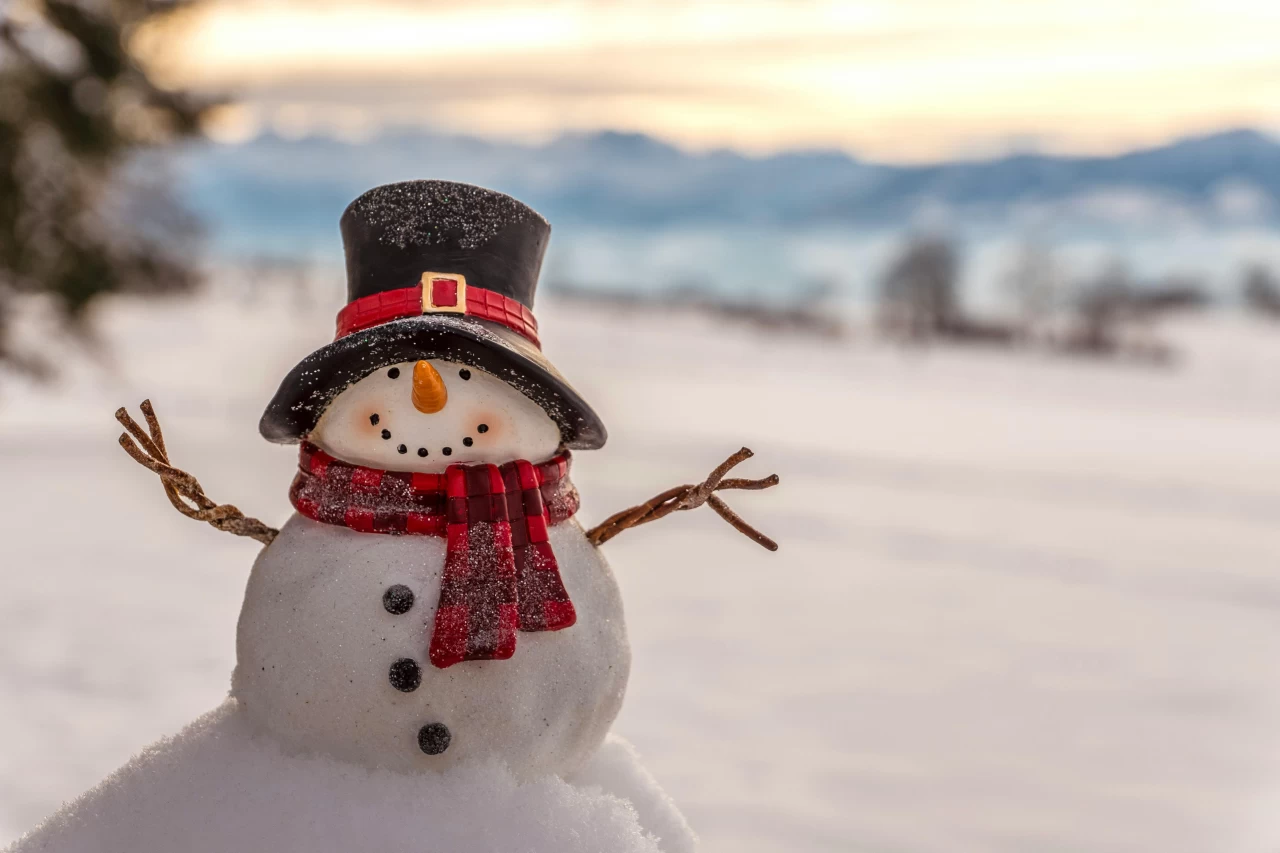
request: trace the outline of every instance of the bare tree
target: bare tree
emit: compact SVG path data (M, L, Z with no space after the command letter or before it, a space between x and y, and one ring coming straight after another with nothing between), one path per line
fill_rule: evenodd
M957 283L959 266L957 253L951 243L937 237L919 237L910 241L884 274L880 288L881 324L892 335L918 341L944 336L959 326L960 314L958 306Z
M136 152L197 133L200 120L213 103L157 87L129 51L128 38L137 27L182 3L141 0L27 0L0 4L0 360L35 371L43 365L36 353L19 351L11 333L23 294L47 294L73 331L85 331L86 308L101 294L126 291L160 292L185 289L194 282L188 247L194 234L194 220L177 205L151 169L128 170Z
M1280 283L1273 272L1263 264L1253 264L1246 269L1243 278L1242 295L1246 306L1254 312L1273 318L1280 318Z
M1128 315L1132 301L1133 283L1126 265L1120 261L1112 261L1099 276L1081 287L1075 301L1076 325L1067 342L1067 349L1089 354L1104 355L1115 354L1121 347L1121 328Z
M1174 313L1202 308L1210 302L1202 282L1190 274L1172 275L1140 286L1131 276L1123 261L1116 260L1109 264L1100 275L1080 288L1074 306L1075 322L1062 344L1065 351L1084 355L1117 357L1157 364L1170 364L1175 357L1174 349L1158 337L1156 328L1159 321Z

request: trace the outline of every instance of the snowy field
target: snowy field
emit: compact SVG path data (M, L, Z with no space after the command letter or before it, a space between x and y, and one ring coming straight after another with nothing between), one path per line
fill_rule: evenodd
M1280 850L1280 331L1229 318L1199 318L1169 331L1185 358L1171 371L972 351L897 352L863 341L817 342L549 303L540 310L548 352L610 424L609 447L577 457L585 523L704 473L743 443L758 452L741 475L781 474L781 488L728 500L783 545L769 555L704 510L626 533L606 546L625 593L636 660L619 728L685 811L709 853L852 851L1158 851L1162 853ZM210 494L276 524L284 520L295 452L258 439L255 422L276 384L297 359L327 339L334 305L281 289L249 303L241 294L149 306L119 303L102 312L107 351L68 350L64 381L44 390L5 380L0 396L0 846L103 777L140 748L219 704L229 686L237 610L256 547L175 514L154 479L116 447L115 407L153 397L175 462L197 474Z

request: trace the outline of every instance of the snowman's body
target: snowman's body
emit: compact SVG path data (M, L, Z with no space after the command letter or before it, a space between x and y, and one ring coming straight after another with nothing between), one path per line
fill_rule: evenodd
M584 763L603 741L622 703L630 662L619 591L608 565L573 520L551 527L551 542L578 615L575 625L557 632L519 633L516 654L509 660L468 661L440 670L425 659L445 557L445 542L441 537L371 535L294 516L257 560L249 581L237 634L237 662L232 691L251 717L297 752L317 751L359 764L401 770L442 770L468 758L498 754L520 777L570 773ZM448 749L436 756L423 753L417 739L422 725L444 723L452 734ZM405 659L417 663L422 683L410 693L391 685L390 667ZM384 592L396 584L409 587L415 601L409 611L395 616L384 607Z
M497 754L521 777L572 773L601 744L622 703L630 662L620 595L609 566L573 518L550 527L550 542L577 615L576 624L558 631L520 632L511 659L465 661L443 669L433 666L427 655L445 563L446 539L436 536L365 533L295 515L254 564L239 623L233 693L251 717L295 751L326 753L350 762L405 771L443 770L469 758ZM438 474L452 464L500 463L512 458L546 459L558 449L559 430L537 405L497 377L451 362L403 363L380 369L347 388L331 402L312 434L312 441L349 463ZM424 726L442 726L448 733L448 747L431 755L418 738Z

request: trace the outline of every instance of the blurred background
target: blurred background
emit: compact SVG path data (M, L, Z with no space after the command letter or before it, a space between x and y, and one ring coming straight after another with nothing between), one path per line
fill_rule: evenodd
M143 748L221 701L234 660L234 622L256 546L178 517L152 478L115 447L115 407L154 399L176 464L197 474L211 496L279 525L295 453L258 439L255 421L286 371L329 338L344 287L336 220L349 200L376 183L426 177L474 182L516 195L554 223L537 306L547 352L609 423L610 446L577 460L586 524L707 471L744 442L758 453L745 477L779 472L782 488L733 499L737 510L783 544L774 556L695 513L624 535L607 547L626 596L636 664L619 725L714 853L722 851L1236 851L1280 848L1280 442L1280 6L1243 0L977 0L657 2L0 0L0 797L0 844L10 841Z

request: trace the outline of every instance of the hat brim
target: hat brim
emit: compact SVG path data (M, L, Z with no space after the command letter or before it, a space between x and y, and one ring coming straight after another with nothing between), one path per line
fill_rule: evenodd
M503 325L471 317L436 314L400 319L345 336L304 358L284 379L259 422L261 436L276 443L296 443L312 431L326 407L343 389L382 367L408 361L433 358L458 362L481 369L503 379L543 408L560 428L563 446L573 449L595 449L604 445L608 434L601 419L533 343Z

